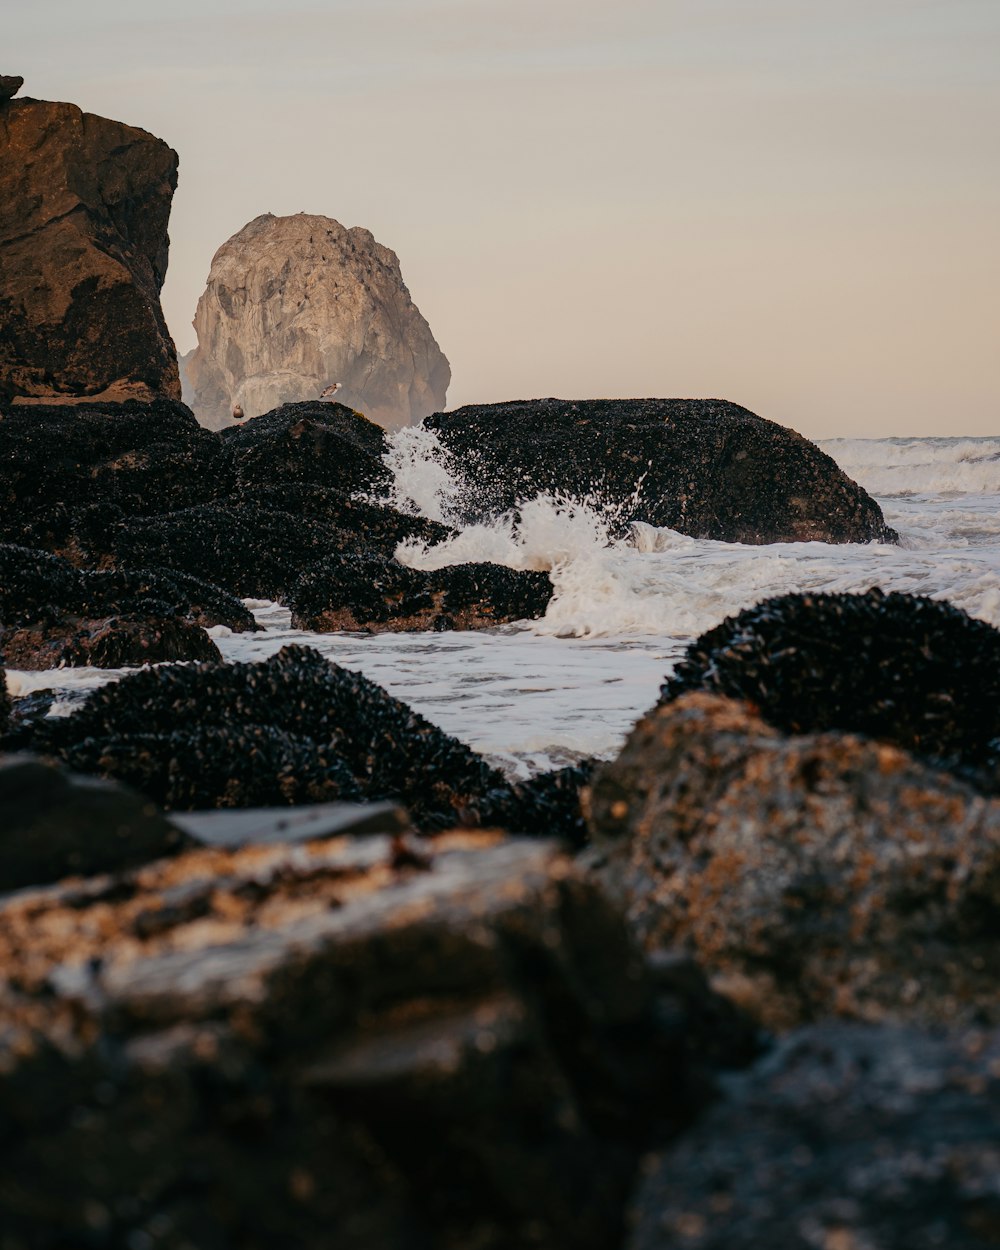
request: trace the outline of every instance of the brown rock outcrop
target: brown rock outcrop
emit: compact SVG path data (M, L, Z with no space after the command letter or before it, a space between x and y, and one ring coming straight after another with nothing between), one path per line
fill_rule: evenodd
M76 105L20 98L0 103L0 326L0 402L148 398L158 395L181 398L176 353L158 302L168 258L167 221L177 178L177 155L166 144L143 130L80 111Z
M371 1250L603 1249L618 1244L623 1201L652 1120L698 1098L679 1030L663 1031L651 982L613 906L553 845L456 831L424 846L381 837L190 852L125 875L24 892L0 904L0 1196L5 1247L18 1250L88 1243L127 1246Z
M314 399L329 383L343 383L337 398L388 428L406 425L444 407L451 372L447 361L402 280L398 258L362 227L347 229L331 218L303 213L282 217L264 214L251 222L218 249L194 320L199 346L184 358L185 395L201 421L212 429L230 424L232 406L238 403L249 417L286 403Z
M625 905L635 934L648 946L685 947L715 978L715 985L749 1008L768 1027L781 1029L832 1014L870 1020L894 1019L937 1024L1000 1022L1000 938L995 920L1000 901L1000 803L987 800L947 773L933 771L897 747L833 733L783 737L737 701L694 692L658 709L637 724L618 759L597 773L592 788L590 826L603 860L596 871Z

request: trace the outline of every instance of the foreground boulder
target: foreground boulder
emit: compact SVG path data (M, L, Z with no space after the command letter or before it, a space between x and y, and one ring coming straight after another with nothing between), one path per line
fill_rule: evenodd
M0 1198L5 1246L19 1250L74 1244L133 1245L364 1250L531 1246L541 1250L603 1250L620 1239L622 1210L638 1154L655 1120L688 1116L707 1091L682 1043L691 1014L676 994L664 1029L653 986L607 899L549 844L457 832L406 853L389 837L191 852L126 875L24 893L0 906Z
M56 755L79 771L124 780L165 808L234 807L358 798L401 801L421 830L433 830L464 822L580 840L579 791L588 771L580 768L513 786L479 755L361 675L327 662L317 651L291 645L263 663L168 666L131 675L94 693L77 712L38 723L31 749Z
M286 402L313 399L330 383L341 381L343 400L384 426L403 426L445 406L450 367L403 282L397 257L363 228L347 229L329 217L301 213L280 218L266 213L250 222L217 251L194 320L199 346L185 358L186 392L201 421L215 429L230 423L232 405L239 403L250 418Z
M971 1032L942 1038L896 1029L826 1024L791 1036L753 1071L731 1081L731 1094L669 1151L644 1163L645 1178L634 1201L628 1250L818 1250L983 1250L1000 1242L1000 1209L996 1187L1000 1163L995 1124L1000 1120L1000 1035Z
M944 767L962 772L990 793L1000 790L997 752L1000 745L1000 631L943 601L874 589L864 594L791 594L769 599L725 621L693 642L660 693L663 702L695 689L751 701L766 721L787 733L838 728L893 742Z
M467 563L430 571L408 568L392 560L369 555L330 556L309 568L293 587L288 597L293 627L322 632L361 630L376 632L419 630L466 630L487 628L515 621L542 617L554 591L547 573L514 570L492 563Z
M696 537L753 544L818 540L829 542L897 541L876 503L823 452L798 434L726 401L664 399L567 401L548 399L466 407L426 418L424 425L434 431L468 483L463 510L468 521L494 517L543 492L591 501L610 514L621 532L634 520Z
M140 129L83 112L74 105L22 98L9 100L0 91L0 201L4 206L0 236L0 401L99 398L113 401L162 395L179 400L181 395L175 350L158 301L168 259L167 222L177 179L177 155L165 143Z
M590 826L602 858L595 870L626 908L632 929L646 946L686 948L714 977L713 982L770 1028L782 1029L829 1015L948 1024L1000 1020L1000 934L995 923L1000 901L1000 803L986 801L952 776L931 770L898 748L836 733L784 737L738 702L696 692L660 708L637 724L618 759L598 772L592 786Z
M178 853L195 845L188 836L168 822L149 801L118 784L74 774L34 756L0 754L0 893L65 877L119 870Z

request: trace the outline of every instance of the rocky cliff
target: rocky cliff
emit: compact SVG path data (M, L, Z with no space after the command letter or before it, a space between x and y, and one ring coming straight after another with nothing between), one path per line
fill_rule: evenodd
M177 178L178 156L162 141L140 129L86 113L72 104L6 97L18 88L13 78L0 92L0 337L0 402L148 398L158 395L181 398L176 353L158 301L168 258L167 221Z
M314 399L329 383L342 382L337 398L388 428L406 425L444 407L450 367L404 284L397 256L361 227L347 229L331 218L301 213L281 218L267 213L250 222L217 251L194 321L199 346L184 358L185 396L203 424L215 429L230 423L232 406L238 403L249 418L287 402Z

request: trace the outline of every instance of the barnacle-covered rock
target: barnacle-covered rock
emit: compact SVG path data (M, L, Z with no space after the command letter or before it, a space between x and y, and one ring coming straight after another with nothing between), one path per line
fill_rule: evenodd
M467 482L462 508L468 521L497 516L542 492L599 502L624 533L631 520L673 529L695 537L756 544L786 541L868 542L897 540L895 532L886 526L878 504L822 451L800 435L724 400L656 399L571 401L544 399L465 407L425 418L424 426L435 431Z
M624 905L634 932L647 947L683 947L716 978L713 983L777 1030L831 1015L877 1020L892 1018L939 1024L1000 1020L1000 930L1000 802L985 800L950 774L934 771L897 747L834 733L784 737L738 701L692 692L654 711L636 725L618 759L597 771L591 788L589 824L600 860L595 870Z
M405 539L438 540L451 532L436 523L409 517L390 508L358 502L326 487L294 486L243 490L234 496L172 514L121 518L106 529L91 547L92 553L103 552L106 559L123 566L166 565L212 582L242 596L285 600L296 580L330 553L372 551L390 557L398 544Z
M463 819L497 824L511 793L508 783L477 754L424 719L363 676L327 662L317 651L290 645L266 662L167 667L136 674L95 692L78 712L46 722L39 730L35 746L71 760L78 770L109 776L125 776L168 806L194 791L203 805L245 806L255 802L266 760L253 750L256 726L290 736L297 745L272 755L267 766L277 769L273 802L281 801L282 781L298 751L312 754L304 784L318 786L324 760L331 771L331 785L342 785L342 761L365 799L399 799L422 828L441 828ZM219 738L203 739L208 728L236 737L221 756ZM286 802L303 801L303 792L290 788ZM317 791L316 798L336 796ZM241 766L240 744L246 744Z
M76 775L50 762L26 754L0 755L0 893L71 876L100 873L132 867L189 849L195 842L170 824L148 800L119 784Z
M244 423L227 427L222 433L225 456L231 468L236 489L290 483L311 483L350 493L372 493L390 487L392 476L381 458L388 447L383 428L342 404L316 401L286 404Z
M838 1024L811 1027L788 1038L753 1070L729 1081L729 1096L715 1105L673 1148L644 1160L642 1183L633 1202L628 1250L875 1250L981 1250L997 1244L1000 1228L997 1193L1000 1158L996 1130L1000 1117L1000 1034L971 1031L940 1037L900 1029Z
M45 670L63 666L117 668L181 660L188 661L221 660L221 654L205 630L182 619L168 616L155 618L115 617L98 618L66 617L40 625L0 627L0 653L11 668L26 670Z
M688 1014L663 1029L653 986L613 906L553 844L456 831L404 854L389 836L235 850L198 850L126 874L27 892L0 903L0 1187L4 1244L12 1250L67 1245L329 1249L348 1250L510 1250L602 1250L620 1241L622 1210L639 1152L654 1121L691 1113L708 1091L688 1048Z
M499 826L518 832L580 840L580 792L587 770L572 770L548 783L544 778L513 786L473 750L441 730L362 675L327 662L317 651L290 645L265 662L166 666L131 675L92 694L84 705L70 715L37 723L31 749L55 754L83 772L124 779L168 808L313 802L334 798L394 799L405 805L419 828L430 831L461 823Z
M51 623L71 616L94 618L111 615L127 617L177 616L194 625L205 627L224 625L236 632L252 631L258 628L252 614L236 597L203 580L168 568L141 566L97 572L79 570L61 558L39 550L0 543L0 624L9 626Z
M226 492L229 483L220 436L202 429L190 411L181 403L161 398L149 402L83 403L73 405L14 407L0 421L0 539L17 541L27 524L42 524L52 513L101 502L119 507L124 512L154 513L188 507Z
M493 563L466 563L428 572L407 567L392 559L367 554L329 556L309 568L293 587L288 596L293 627L321 632L345 630L389 631L479 629L544 615L552 594L552 584L546 573L513 570Z
M992 793L1000 789L997 767L1000 742L1000 631L945 602L873 589L864 594L789 594L769 599L723 622L693 642L660 693L664 702L688 690L702 690L751 701L769 723L789 733L838 728L893 742L946 768L965 771L976 784Z

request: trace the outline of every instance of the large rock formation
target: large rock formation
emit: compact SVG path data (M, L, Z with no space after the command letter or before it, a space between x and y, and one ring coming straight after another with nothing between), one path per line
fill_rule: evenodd
M328 383L342 382L341 399L386 427L403 426L444 407L450 367L403 282L397 256L361 227L347 229L331 218L302 213L288 217L258 216L216 252L195 319L199 347L184 358L185 394L201 421L214 429L230 422L232 405L239 403L247 416L258 415L286 402L314 399Z
M798 434L728 401L669 399L563 401L548 399L473 406L433 415L423 423L435 432L468 485L462 503L466 521L493 517L545 492L591 501L606 512L619 532L635 520L701 538L756 544L816 540L832 542L897 541L896 533L886 526L878 504L822 451Z
M142 130L81 111L76 105L21 98L6 100L0 90L0 323L0 401L148 398L157 395L181 398L175 350L158 301L168 257L167 221L177 178L177 155L165 143Z

